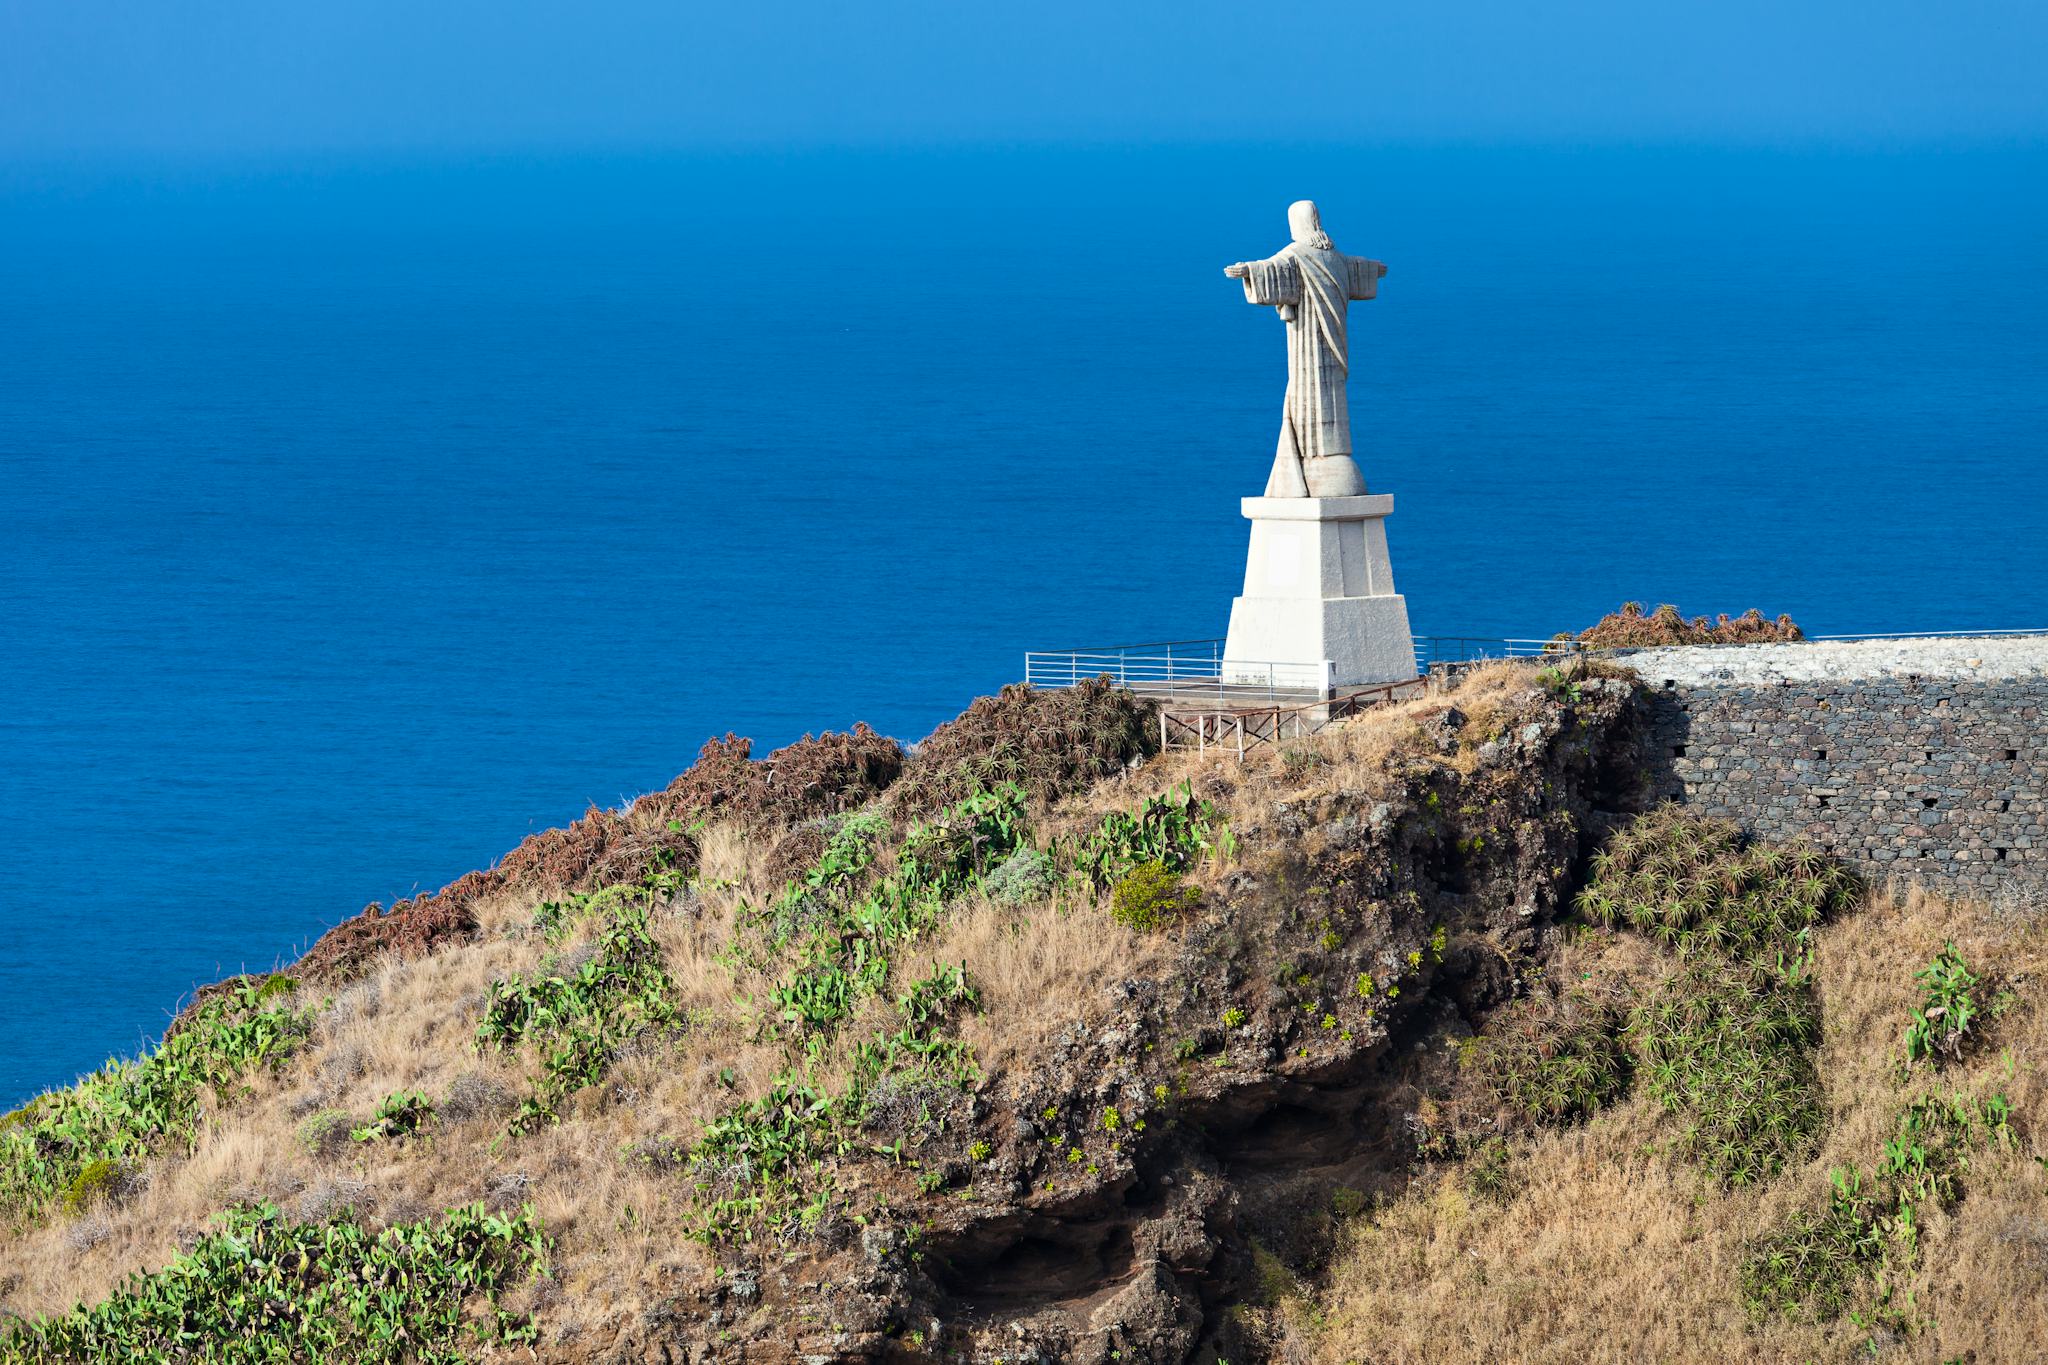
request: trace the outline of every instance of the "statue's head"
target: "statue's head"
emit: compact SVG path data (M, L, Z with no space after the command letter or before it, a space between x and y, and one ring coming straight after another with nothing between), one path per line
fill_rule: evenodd
M1332 241L1322 229L1318 208L1313 201L1303 200L1295 202L1288 207L1288 218L1291 235L1294 242L1322 249L1332 249Z

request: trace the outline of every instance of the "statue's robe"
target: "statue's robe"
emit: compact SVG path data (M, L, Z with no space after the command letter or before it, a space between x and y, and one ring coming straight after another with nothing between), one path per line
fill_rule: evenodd
M1249 303L1276 307L1288 326L1288 377L1276 461L1265 496L1307 496L1303 460L1329 456L1347 456L1352 452L1347 399L1347 302L1374 298L1383 264L1297 241L1267 260L1248 263L1243 285Z

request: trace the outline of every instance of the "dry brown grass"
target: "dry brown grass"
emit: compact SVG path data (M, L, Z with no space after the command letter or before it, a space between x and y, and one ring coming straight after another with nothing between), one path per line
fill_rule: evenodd
M962 1021L960 1033L989 1075L1011 1071L1048 1053L1050 1040L1073 1023L1090 1024L1109 1012L1108 987L1129 977L1151 973L1166 950L1162 938L1137 935L1110 920L1099 907L1056 908L1045 904L1021 912L975 898L961 905L943 935L909 959L902 969L904 980L915 980L943 963L963 964L980 994L981 1012Z
M1938 1078L1941 1089L2002 1090L2014 1101L2023 1150L1976 1157L1958 1209L1925 1220L1922 1267L1910 1282L1917 1311L1932 1322L1905 1344L1905 1360L2040 1360L2048 1338L2048 1184L2035 1157L2048 1149L2048 1018L2039 987L2048 932L1999 922L1984 911L1909 892L1880 895L1869 909L1827 929L1820 937L1818 987L1826 1010L1820 1065L1831 1113L1831 1126L1814 1157L1764 1189L1721 1194L1663 1151L1674 1129L1640 1096L1586 1126L1537 1137L1515 1160L1519 1190L1504 1206L1474 1201L1454 1170L1418 1188L1359 1227L1321 1306L1297 1301L1289 1316L1297 1342L1323 1361L1805 1361L1855 1358L1871 1335L1846 1319L1824 1326L1751 1322L1739 1304L1736 1275L1746 1242L1793 1210L1821 1202L1831 1166L1872 1165L1906 1100L1929 1087L1926 1074L1900 1079L1900 1036L1917 996L1912 975L1952 938L1972 964L2006 978L2019 1003L1992 1026L1991 1043Z
M6 1310L40 1316L104 1298L124 1273L160 1267L196 1238L222 1206L265 1199L302 1218L349 1205L372 1226L420 1218L474 1198L500 1204L532 1201L558 1243L547 1323L558 1348L592 1349L709 1264L690 1236L689 1184L670 1169L623 1155L694 1139L704 1121L766 1091L791 1062L787 1045L764 1040L745 1001L763 999L772 981L725 958L741 907L774 895L761 870L768 841L729 821L701 832L698 889L650 919L687 1026L679 1038L619 1058L602 1084L575 1095L559 1124L526 1138L505 1139L504 1119L528 1085L520 1059L476 1052L473 1033L492 981L536 968L548 954L573 954L600 930L588 920L557 945L546 945L534 926L539 903L561 893L507 890L477 901L471 939L420 957L389 957L326 1000L310 1042L276 1075L255 1077L250 1094L212 1108L190 1153L165 1154L149 1162L139 1189L93 1212L90 1227L67 1217L0 1241L0 1287ZM985 1014L963 1021L963 1031L988 1069L1025 1062L1055 1030L1107 1007L1100 987L1149 966L1158 945L1141 943L1095 908L1004 910L973 897L959 904L940 937L903 956L884 995L868 1000L818 1059L815 1076L829 1088L847 1083L853 1042L891 1025L889 995L941 962L964 962L982 994ZM363 1123L387 1094L416 1089L441 1104L457 1084L500 1101L438 1124L430 1141L389 1145L346 1142L315 1152L301 1135L307 1117L336 1109Z
M1453 688L1370 710L1314 734L1251 750L1242 762L1181 748L1167 751L1121 779L1104 782L1061 806L1055 814L1078 826L1187 781L1213 800L1234 827L1248 827L1269 818L1273 802L1313 794L1380 795L1400 788L1402 767L1413 761L1440 763L1469 773L1477 764L1477 745L1491 736L1516 695L1530 690L1537 664L1516 659L1483 665L1458 680ZM1453 754L1439 754L1427 726L1453 706L1465 715L1464 744Z
M308 1150L300 1131L308 1115L337 1108L361 1122L394 1090L419 1090L439 1103L460 1076L518 1095L526 1084L515 1062L475 1052L472 1041L480 1007L492 979L535 966L546 949L531 929L539 895L504 895L479 907L476 941L417 958L388 958L369 976L337 991L319 1017L313 1039L278 1075L254 1077L250 1094L212 1109L191 1152L164 1155L147 1164L139 1189L95 1212L91 1238L78 1237L75 1220L61 1218L0 1242L0 1275L7 1310L44 1315L103 1298L126 1272L159 1268L204 1231L211 1216L226 1205L266 1199L302 1217L348 1202L372 1225L416 1219L473 1199L515 1204L530 1197L558 1239L555 1276L571 1293L551 1310L550 1321L572 1337L601 1331L607 1319L629 1320L670 1278L702 1263L700 1250L685 1238L683 1188L673 1175L619 1158L620 1149L651 1138L690 1134L717 1101L717 1086L703 1084L707 1056L725 1050L744 1067L748 1059L724 1030L708 1027L687 1037L689 1056L643 1056L622 1060L602 1092L587 1092L561 1125L529 1138L501 1143L503 1108L438 1126L432 1141L389 1146L347 1143L327 1155ZM730 909L662 916L660 931L685 1003L728 1005L733 986L710 956Z

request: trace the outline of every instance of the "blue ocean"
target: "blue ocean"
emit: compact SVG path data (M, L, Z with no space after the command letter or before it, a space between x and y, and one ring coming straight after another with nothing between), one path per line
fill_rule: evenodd
M1283 333L1221 270L1283 245L1287 202L1313 196L1339 248L1390 263L1378 301L1353 307L1351 400L1359 457L1373 491L1394 494L1393 565L1419 634L1539 635L1587 624L1625 599L1791 615L1816 634L2048 625L2048 151L1288 148L272 162L0 166L0 1107L150 1042L194 984L283 961L362 905L438 887L537 830L666 783L710 736L736 730L766 747L861 720L910 741L1019 673L1025 649L1220 635L1246 547L1237 498L1262 489L1281 412Z

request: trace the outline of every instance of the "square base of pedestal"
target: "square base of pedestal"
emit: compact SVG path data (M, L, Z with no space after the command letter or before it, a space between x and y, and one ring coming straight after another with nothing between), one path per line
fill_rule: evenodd
M1333 668L1332 684L1354 686L1409 680L1417 675L1414 646L1403 595L1393 594L1379 596L1326 598L1240 596L1233 600L1223 665L1226 682L1231 679L1231 663L1298 663L1328 660Z

